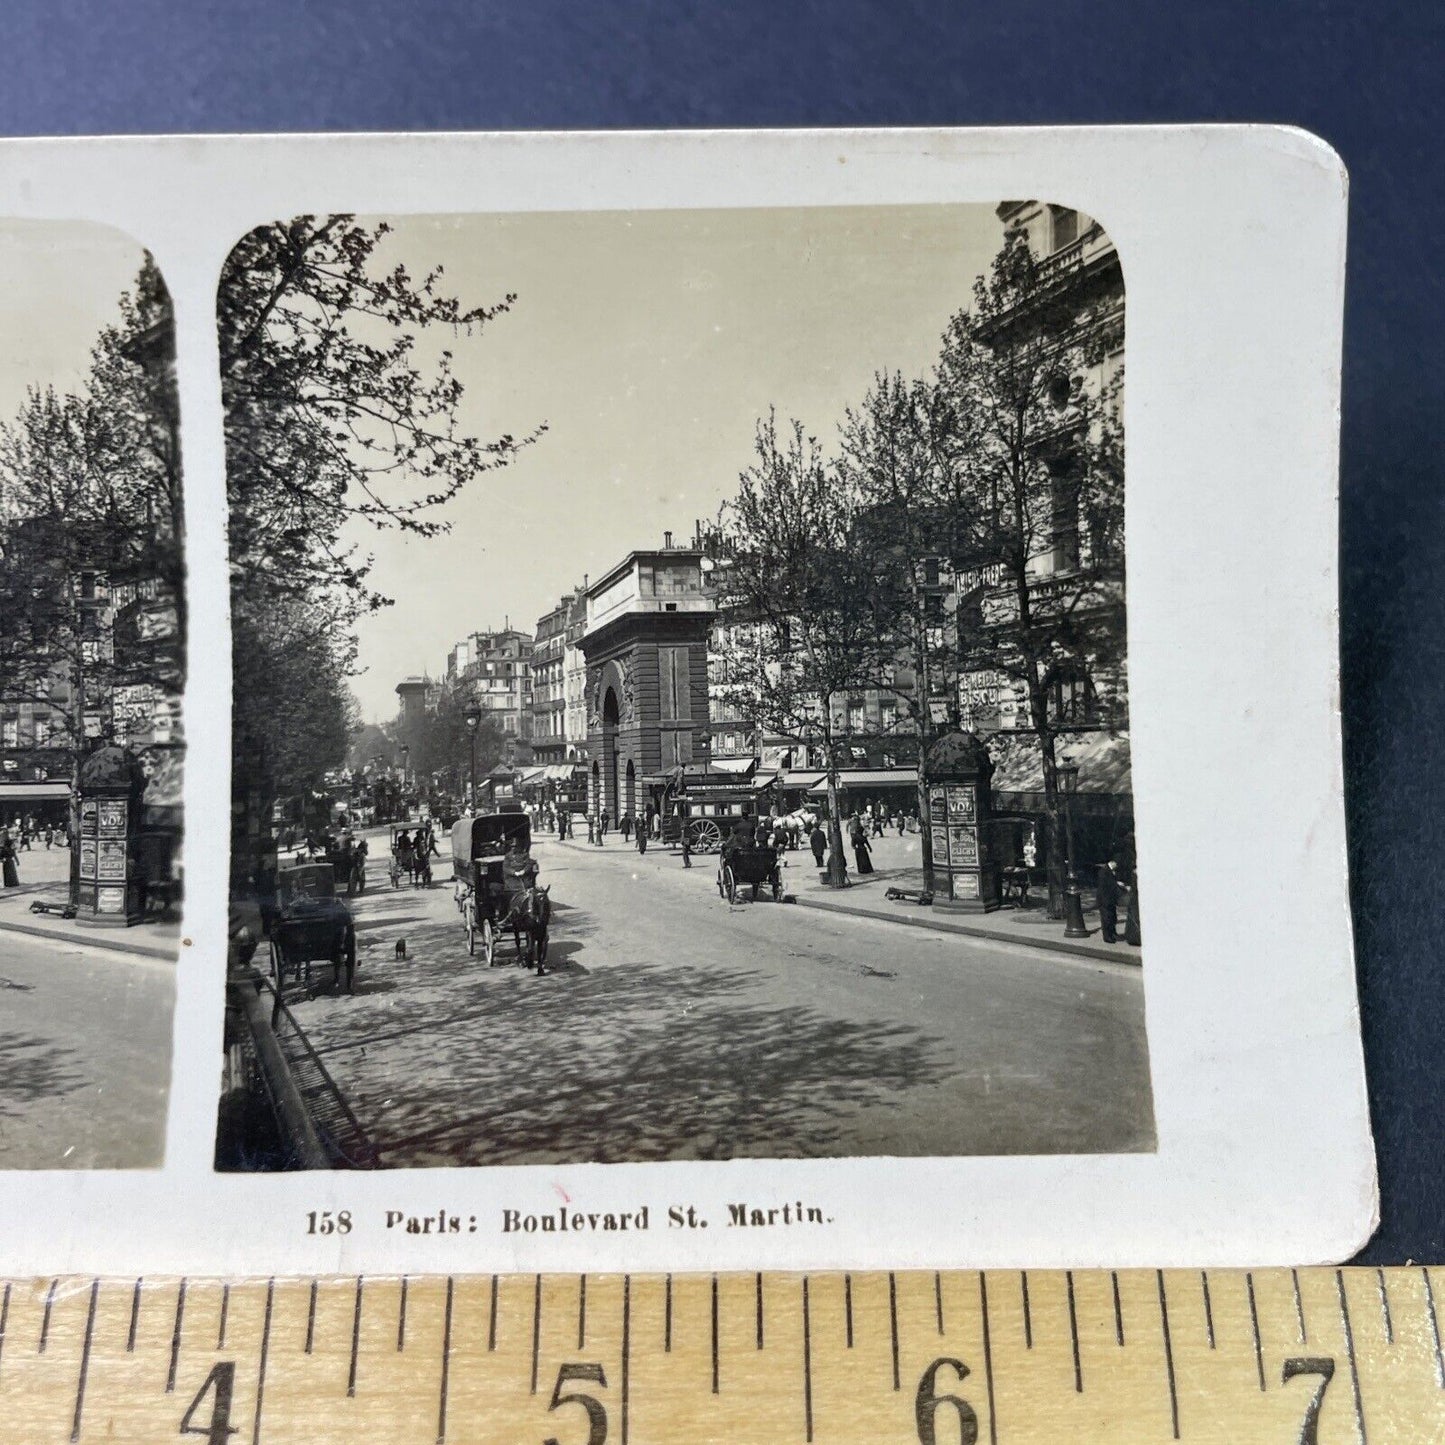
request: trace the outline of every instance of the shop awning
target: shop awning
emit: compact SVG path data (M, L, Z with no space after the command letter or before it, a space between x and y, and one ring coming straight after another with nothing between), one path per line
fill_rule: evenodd
M711 758L708 767L709 771L744 776L749 775L757 767L757 759L752 757L746 758Z
M1097 733L1062 737L1056 743L1056 757L1061 764L1078 766L1078 793L1083 794L1128 794L1132 792L1130 742L1127 734ZM1042 758L1037 738L1032 734L1000 734L989 736L987 744L995 765L991 786L994 794L1044 794Z
M541 781L570 781L578 769L578 765L571 763L554 763L544 765L541 770L540 777Z
M838 787L842 790L860 790L917 787L917 768L895 769L865 769L841 770L838 775ZM812 794L825 794L827 790L827 774L822 774L819 782L807 790Z
M546 772L546 765L531 766L517 770L515 777L515 781L518 786L526 786L543 780Z
M785 772L780 783L782 789L789 792L796 791L807 792L826 783L826 773L808 770L807 772Z
M26 801L31 802L68 800L72 793L69 783L45 781L15 784L0 782L0 809L10 802Z

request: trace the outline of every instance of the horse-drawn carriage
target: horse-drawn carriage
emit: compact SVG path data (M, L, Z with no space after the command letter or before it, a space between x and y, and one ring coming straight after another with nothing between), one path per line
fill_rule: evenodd
M750 887L752 900L757 901L762 886L770 887L774 902L781 901L783 890L778 850L774 847L755 844L751 831L740 830L723 846L719 860L717 882L719 894L731 904L736 902L739 888Z
M366 845L364 841L346 834L330 844L327 850L326 861L332 865L336 877L344 887L347 898L363 894L366 886Z
M515 961L544 972L548 943L550 912L549 889L536 886L537 867L531 856L531 825L527 815L516 806L498 812L462 817L451 830L455 899L467 933L468 952L474 954L479 944L488 965L497 961L500 935L511 929Z
M270 966L278 991L285 987L288 973L304 984L308 994L312 991L311 970L313 962L332 963L334 988L340 986L344 969L347 992L353 992L356 961L356 934L352 915L343 900L337 897L335 871L331 863L308 861L281 867L276 873L276 909L270 920Z

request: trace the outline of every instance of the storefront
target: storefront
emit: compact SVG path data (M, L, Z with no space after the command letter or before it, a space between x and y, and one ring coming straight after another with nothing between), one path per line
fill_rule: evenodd
M1083 876L1116 856L1128 872L1134 864L1134 826L1129 735L1093 733L1062 735L1056 742L1056 759L1061 766L1077 768L1077 787L1068 800L1068 823L1072 833L1076 867ZM997 862L1006 867L1047 868L1048 830L1042 759L1037 738L1033 734L1000 732L989 736L987 743L994 765L992 788L994 814L993 835Z
M0 827L14 828L29 818L40 829L48 826L62 830L68 822L72 795L69 784L57 781L35 781L23 783L0 781Z
M913 818L918 808L918 776L916 767L886 769L843 769L836 775L841 816L846 818L871 806L875 812L881 808L886 815ZM805 792L810 805L826 807L828 792L827 773L821 773ZM785 790L792 787L792 779L784 782Z

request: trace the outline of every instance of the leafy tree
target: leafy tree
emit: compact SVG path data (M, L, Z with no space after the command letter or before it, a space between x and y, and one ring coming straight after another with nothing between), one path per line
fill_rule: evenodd
M846 883L838 794L839 740L834 698L869 687L891 655L891 644L877 632L876 565L858 525L857 500L813 437L795 420L781 433L772 414L756 428L754 463L741 474L737 496L724 505L709 544L724 622L718 698L765 730L821 752L827 772L830 843L829 882L837 887Z
M1119 380L1091 385L1105 357L1120 344L1122 321L1067 287L1018 230L1008 236L988 272L975 283L972 308L954 315L947 330L936 378L942 400L953 413L952 429L968 443L959 453L977 531L973 546L975 626L967 660L1003 673L1014 682L1026 707L1027 725L1039 742L1048 824L1051 905L1057 910L1064 884L1064 840L1058 776L1058 737L1071 720L1060 703L1065 688L1088 688L1114 674L1122 697L1124 567L1122 438L1117 401Z
M448 349L427 360L417 356L420 335L438 329L473 338L513 305L510 294L491 306L466 306L445 291L440 267L420 277L385 259L386 223L364 224L349 215L304 217L258 228L240 241L226 260L218 300L219 355L225 416L234 646L238 668L234 701L234 737L242 770L270 766L283 748L280 737L297 705L279 687L279 674L244 667L243 657L273 652L265 632L308 636L315 648L332 647L331 672L350 666L351 627L358 617L390 604L369 582L371 562L353 539L368 526L430 537L447 528L437 510L477 477L508 464L540 432L481 441L463 427L463 391Z
M170 299L155 264L147 257L131 290L120 297L117 319L98 334L85 383L73 393L32 389L18 415L0 430L0 692L6 699L64 706L66 724L54 731L46 749L69 753L73 783L89 745L112 734L107 705L117 687L148 684L175 695L183 687L186 623L183 509L174 368L174 330ZM174 612L174 635L149 641L116 628L112 602L134 585L159 585L163 605Z
M956 612L949 610L944 593L945 567L972 545L973 508L962 460L970 440L959 432L960 415L934 385L920 379L906 380L897 372L878 375L859 406L848 409L840 428L840 474L855 500L859 541L878 568L870 597L876 610L873 630L894 642L892 657L879 653L880 670L869 685L896 698L900 726L918 738L918 805L922 828L922 860L927 888L934 886L927 769L928 749L938 726L955 717L959 653ZM934 716L940 698L950 700L942 717Z

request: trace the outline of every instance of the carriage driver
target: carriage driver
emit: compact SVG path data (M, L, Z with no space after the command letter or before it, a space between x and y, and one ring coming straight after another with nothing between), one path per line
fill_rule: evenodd
M531 855L523 836L519 833L511 838L504 861L504 874L506 891L510 897L535 887L539 871L538 865Z

